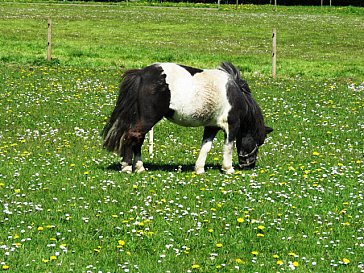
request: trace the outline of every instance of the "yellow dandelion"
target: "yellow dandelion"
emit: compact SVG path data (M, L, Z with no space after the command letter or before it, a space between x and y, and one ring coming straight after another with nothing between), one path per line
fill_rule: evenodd
M50 261L58 259L57 258L57 256L53 255L54 256L50 256Z
M3 265L2 268L3 270L7 270L10 269L10 266L6 265Z
M190 252L190 248L187 247L183 252L184 254L188 255Z
M36 229L39 231L43 231L45 229L41 226L40 226Z
M294 267L298 267L299 266L299 262L295 261L292 263Z
M216 246L218 248L220 248L224 245L221 243L217 243Z
M101 251L101 246L98 246L98 247L94 249L95 254L96 253L100 253Z
M118 245L122 247L125 246L125 241L123 240L119 240L118 243Z
M345 258L343 258L342 261L344 264L349 264L351 261L349 259Z
M259 225L258 228L260 230L264 230L265 228L265 226L261 225Z
M282 265L283 263L283 261L281 260L279 260L275 263L278 265Z
M192 267L192 269L198 269L201 267L197 264L193 264Z
M240 223L242 223L246 220L243 218L237 218L237 222Z
M278 254L274 254L273 257L273 258L278 259L279 257L279 255Z
M258 232L257 237L263 237L266 236L262 233L259 233Z
M252 251L251 253L252 255L257 256L259 252L257 251Z
M321 155L320 154L319 152L315 151L312 153L312 155L317 156Z
M208 232L211 233L214 231L211 227L209 230L208 228Z

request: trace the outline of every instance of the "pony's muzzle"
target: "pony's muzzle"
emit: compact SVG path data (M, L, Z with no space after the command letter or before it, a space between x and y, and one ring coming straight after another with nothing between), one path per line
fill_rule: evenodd
M239 168L243 170L250 170L254 168L255 168L256 164L256 161L251 162L247 161L249 162L239 163Z
M258 144L251 152L247 154L243 154L239 153L238 157L239 161L239 168L242 169L249 170L255 168L258 151Z

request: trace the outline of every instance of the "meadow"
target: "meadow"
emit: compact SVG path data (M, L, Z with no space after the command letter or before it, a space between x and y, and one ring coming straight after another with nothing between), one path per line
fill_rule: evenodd
M0 271L15 272L250 272L364 272L364 204L363 149L364 36L364 8L279 7L276 11L270 6L241 5L238 9L224 5L221 9L181 7L151 7L134 4L100 5L77 5L46 3L0 3ZM128 68L141 67L157 61L171 61L199 67L215 67L223 60L231 61L239 68L264 112L266 123L275 129L260 150L257 168L228 175L220 172L223 134L219 134L207 160L207 173L197 176L192 170L199 150L202 128L182 128L163 120L155 128L154 154L149 156L147 144L142 148L147 173L128 175L120 172L119 158L103 149L100 133L115 103L121 74ZM278 79L271 79L271 31L274 26L278 31ZM46 60L47 17L53 19L53 60L49 64Z

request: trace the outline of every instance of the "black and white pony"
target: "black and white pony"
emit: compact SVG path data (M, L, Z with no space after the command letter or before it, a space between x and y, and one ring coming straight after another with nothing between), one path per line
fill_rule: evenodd
M219 130L223 130L225 136L223 154L222 170L229 174L234 173L232 158L235 139L240 168L251 168L255 167L259 147L263 144L266 137L273 129L265 126L262 113L260 108L253 98L246 82L240 78L240 72L231 63L223 62L218 69L199 69L171 63L157 63L141 69L129 70L124 74L115 108L103 131L104 147L111 151L116 152L122 157L121 170L125 172L141 172L145 170L143 166L141 148L147 132L159 121L164 117L177 124L190 127L204 126L204 131L201 149L195 165L196 174L204 173L204 167L207 155L211 148L213 140Z

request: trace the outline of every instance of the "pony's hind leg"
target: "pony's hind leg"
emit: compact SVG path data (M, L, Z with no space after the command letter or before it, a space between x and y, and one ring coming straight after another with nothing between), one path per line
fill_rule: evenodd
M132 166L126 162L124 161L122 161L121 164L121 172L130 173L132 172Z
M122 158L121 167L121 172L130 173L132 172L132 156L133 158L132 145L131 140L129 136L129 132L128 132L124 135L123 142L122 146L123 145L121 157Z
M142 154L141 150L145 137L146 133L150 130L151 125L147 124L144 124L144 122L139 122L136 126L128 130L125 136L123 145L124 149L124 153L122 165L122 171L129 173L133 171L139 173L145 171L142 160Z
M129 129L125 134L123 141L123 151L121 157L122 155L121 170L123 172L130 173L133 171L133 155L136 154L136 156L134 159L134 162L136 162L135 160L141 160L141 153L137 151L142 149L141 148L141 144L139 143L142 143L144 139L144 135L140 131L138 127L137 126Z
M145 171L145 169L143 165L142 158L141 148L145 138L145 133L142 138L137 142L133 148L134 158L133 169L136 173L140 173Z

